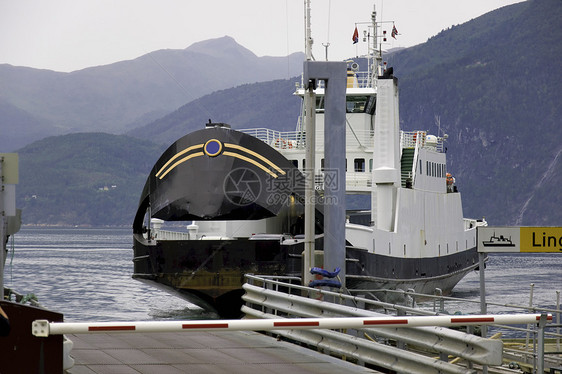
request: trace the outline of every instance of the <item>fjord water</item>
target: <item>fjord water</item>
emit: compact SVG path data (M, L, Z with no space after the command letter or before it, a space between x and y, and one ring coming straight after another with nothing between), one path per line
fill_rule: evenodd
M4 276L4 286L23 294L33 293L41 304L50 309L64 314L65 320L70 322L179 319L208 319L217 317L179 298L140 282L132 279L133 264L132 259L132 229L102 228L98 229L62 228L23 228L8 243L8 252ZM562 254L496 254L490 256L485 272L487 301L503 304L529 305L530 284L534 282L533 305L553 309L556 302L556 291L562 291ZM453 296L479 301L479 274L473 271L463 279L454 290ZM479 305L460 306L453 303L445 307L449 312L478 313ZM503 307L489 306L488 311L494 314L512 310Z
M170 295L153 287L132 279L133 266L132 257L132 229L79 229L23 228L14 236L13 247L10 239L4 277L4 285L22 294L33 293L44 307L64 314L65 321L75 322L86 321L112 321L166 319L197 319L217 318L214 314L208 313L182 299Z

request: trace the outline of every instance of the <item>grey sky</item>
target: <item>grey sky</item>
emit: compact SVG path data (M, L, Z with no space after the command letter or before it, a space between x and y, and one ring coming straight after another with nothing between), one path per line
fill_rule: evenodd
M303 0L158 0L0 0L0 63L63 71L70 71L134 58L158 49L183 49L196 42L228 35L259 56L284 56L290 53L304 50L304 11ZM340 60L363 52L363 45L354 46L351 41L355 23L369 21L372 8L376 5L379 20L394 21L400 34L396 40L390 38L385 48L406 47L425 42L428 38L453 25L460 24L495 9L522 0L312 0L312 29L315 42L313 52L317 60L324 57L323 43L330 43L329 59Z

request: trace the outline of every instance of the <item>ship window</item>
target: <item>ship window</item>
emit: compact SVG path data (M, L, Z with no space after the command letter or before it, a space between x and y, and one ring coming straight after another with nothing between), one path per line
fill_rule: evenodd
M373 96L369 96L366 105L365 112L372 115L373 114L374 114L376 107L376 98Z
M303 170L306 168L306 161L304 158L302 161L303 168L302 166Z
M316 111L319 112L323 112L324 110L324 96L316 96Z
M292 160L293 165L297 168L298 168L298 160Z
M430 173L429 175L430 171L429 166L429 162L427 161L426 161L426 176L427 174L429 177Z
M356 158L358 159L354 159L354 171L357 172L364 172L365 170L365 159L363 158Z
M325 159L323 157L321 160L321 171L324 171L325 165L324 167L325 163Z
M348 96L346 99L346 112L349 113L361 113L365 112L366 105L368 97L364 96Z
M369 159L369 172L372 172L373 166L373 159ZM421 161L420 162L421 164Z

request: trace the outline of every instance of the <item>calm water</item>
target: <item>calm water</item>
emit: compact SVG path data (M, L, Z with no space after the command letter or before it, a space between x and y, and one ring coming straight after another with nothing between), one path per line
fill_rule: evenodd
M132 259L132 230L126 229L23 229L15 235L13 249L10 241L4 276L4 285L22 294L34 293L41 304L49 309L63 313L66 321L74 322L94 320L99 321L127 320L176 319L188 319L213 318L214 316L183 300L132 279L133 266Z
M44 307L63 313L66 321L91 321L173 319L196 319L216 317L183 300L132 279L132 234L130 229L39 229L23 228L15 237L14 244L10 241L4 277L5 287L13 288L21 294L34 293ZM505 304L529 305L530 284L534 283L534 305L553 309L556 302L556 291L562 291L562 254L491 255L486 270L487 300ZM479 300L479 275L473 271L455 287L454 296L475 300ZM461 310L465 313L479 311L479 306L459 306L453 304L446 306L450 313ZM502 312L510 309L502 307L490 307L489 312Z

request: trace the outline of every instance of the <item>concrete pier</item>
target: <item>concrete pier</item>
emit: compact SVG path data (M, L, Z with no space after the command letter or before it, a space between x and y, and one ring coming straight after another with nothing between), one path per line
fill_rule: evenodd
M144 333L140 334L112 333L66 335L74 344L71 354L76 364L66 373L75 374L109 373L114 374L143 374L154 373L165 374L190 373L267 374L271 373L286 374L317 374L366 373L378 373L378 372L334 358L294 344L276 340L275 338L254 332L222 332Z

